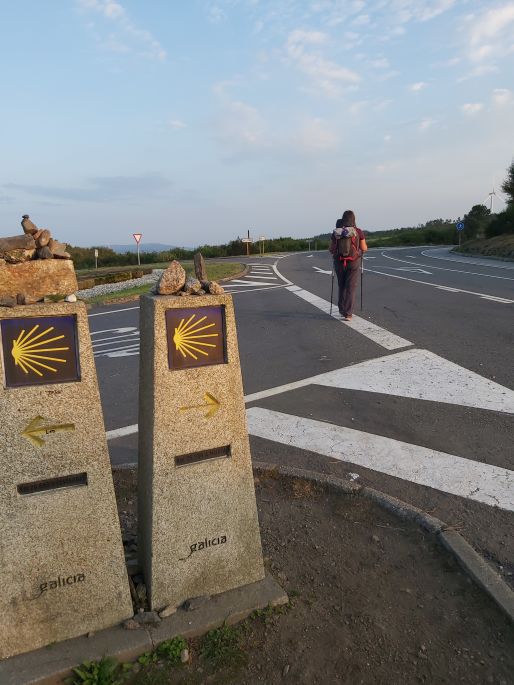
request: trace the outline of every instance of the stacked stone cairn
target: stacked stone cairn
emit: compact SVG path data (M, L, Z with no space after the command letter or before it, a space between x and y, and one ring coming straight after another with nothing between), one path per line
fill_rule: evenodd
M194 257L194 261L196 278L187 275L184 269L178 261L174 260L162 274L159 280L153 290L153 294L182 296L191 295L203 295L207 294L218 295L224 293L224 289L216 281L208 281L204 258L199 252Z
M54 258L67 259L71 259L71 255L66 250L66 245L53 239L48 229L39 229L30 219L29 215L23 215L21 223L24 231L24 235L4 238L0 238L0 258L6 262L11 264L15 264L36 259L50 259Z
M30 219L29 215L23 215L21 223L25 234L15 236L0 238L0 306L14 306L18 304L30 304L42 300L47 295L74 293L77 289L76 279L71 256L66 250L67 245L54 239L48 229L39 229ZM60 262L47 262L56 259Z

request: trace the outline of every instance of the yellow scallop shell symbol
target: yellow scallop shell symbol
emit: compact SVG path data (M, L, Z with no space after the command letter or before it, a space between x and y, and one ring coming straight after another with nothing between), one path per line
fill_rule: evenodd
M197 315L193 314L188 320L182 319L175 330L173 340L177 351L181 353L183 357L189 356L198 361L198 355L202 355L208 357L211 350L218 346L212 341L208 342L204 339L218 338L219 334L214 332L206 332L217 324L213 323L208 323L201 325L208 317L204 316L195 321Z
M40 324L36 324L27 334L23 329L17 339L13 341L11 353L16 365L18 366L27 374L31 371L41 377L44 376L45 371L56 373L57 369L47 363L52 362L65 363L66 359L59 358L48 354L62 351L66 351L70 349L69 347L44 347L66 336L60 335L48 337L54 329L54 327L50 327L39 333L36 332Z

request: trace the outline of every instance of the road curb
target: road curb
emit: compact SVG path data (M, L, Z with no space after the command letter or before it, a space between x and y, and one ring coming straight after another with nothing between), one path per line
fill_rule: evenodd
M405 502L369 487L351 483L337 477L309 471L299 468L261 462L253 462L254 471L275 477L298 478L304 479L345 494L366 497L401 518L412 521L436 536L437 540L452 554L463 569L469 576L496 604L514 624L514 592L486 561L460 534L444 522Z
M179 635L187 639L199 636L217 627L236 624L251 615L252 611L285 605L289 600L288 595L268 573L262 580L207 598L196 609L188 611L179 608L172 616L162 619L156 627L142 627L137 630L127 630L118 625L87 636L78 637L9 658L0 662L0 685L61 685L72 673L72 669L87 661L96 661L107 655L120 663L133 661L143 653L152 651L161 643Z

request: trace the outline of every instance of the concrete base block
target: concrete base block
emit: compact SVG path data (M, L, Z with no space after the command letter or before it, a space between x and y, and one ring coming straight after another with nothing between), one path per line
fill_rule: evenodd
M142 653L153 650L161 643L178 635L189 638L201 635L224 624L234 624L248 617L253 611L270 606L279 606L288 602L288 596L271 576L266 576L263 580L216 595L199 604L197 609L187 611L180 609L155 627L136 630L125 630L119 626L98 632L91 637L80 637L53 645L0 662L0 684L5 685L61 685L63 679L71 675L72 669L84 661L94 661L108 655L120 662L133 661Z
M189 638L201 635L223 624L232 625L243 620L256 610L270 606L279 606L285 604L289 601L287 595L272 577L268 575L263 580L216 595L205 601L196 609L188 611L180 610L157 625L149 629L153 643L155 647L164 641L178 635Z

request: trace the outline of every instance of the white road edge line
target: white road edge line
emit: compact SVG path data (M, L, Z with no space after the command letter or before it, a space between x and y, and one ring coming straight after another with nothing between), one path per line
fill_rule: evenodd
M395 257L389 256L383 252L380 254L385 258L395 261L408 264L413 266L424 267L430 269L440 270L445 271L468 275L473 275L504 280L514 280L514 278L505 277L488 274L484 274L480 273L465 271L458 269L452 269L430 265L423 264L412 262L402 259Z
M510 511L514 511L514 472L506 469L450 454L376 435L314 420L290 415L254 406L247 411L249 431L252 435L347 462L398 478Z
M438 251L441 248L433 248L420 252L424 257L458 263L462 263L471 265L505 269L514 270L514 264L499 264L492 258L477 258L471 255L467 258L456 258L450 257L450 253L447 253L447 256L443 256L431 254L429 253Z
M387 350L394 350L406 347L411 346L413 343L382 328L365 319L354 315L351 322L348 326L352 329L366 337ZM286 289L318 308L325 313L330 315L330 302L319 297L297 286L288 286ZM342 321L337 309L337 305L332 305L332 317L342 323L346 323Z
M508 304L514 304L514 300L492 296L482 293L460 289L450 289L447 287L439 284L427 282L382 272L375 269L369 269L365 270L369 273L373 273L411 282L430 286L439 289L443 289L452 292L468 294L480 297L480 298L489 299L494 297L493 301Z

